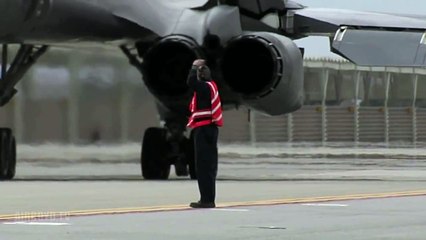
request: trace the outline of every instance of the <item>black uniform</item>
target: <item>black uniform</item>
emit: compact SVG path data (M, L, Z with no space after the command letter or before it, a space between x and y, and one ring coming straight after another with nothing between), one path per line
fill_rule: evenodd
M218 127L214 124L193 128L194 138L195 156L198 184L201 197L199 203L208 205L197 206L200 207L214 207L215 197L215 184L218 166L218 150L217 146L218 134ZM197 97L196 101L197 105L197 109L211 109L211 92L210 88L206 82L197 79L197 67L193 67L189 75L187 83L192 90L196 92ZM190 205L193 206L194 202Z

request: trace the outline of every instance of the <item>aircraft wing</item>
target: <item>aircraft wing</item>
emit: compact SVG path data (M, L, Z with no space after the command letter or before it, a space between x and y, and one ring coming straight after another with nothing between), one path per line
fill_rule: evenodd
M248 31L257 31L281 33L294 39L303 37L320 35L330 37L332 51L360 65L387 66L426 66L426 33L426 19L422 16L415 16L345 10L307 8L290 0L173 0L57 0L53 1L37 0L32 1L22 0L0 0L0 8L5 13L0 16L0 43L16 43L58 45L62 46L83 43L110 43L114 46L136 42L153 42L156 38L177 34L190 36L201 46L207 34L219 36L223 44L233 37ZM279 13L280 28L269 28L258 21L270 13Z
M292 11L290 14L293 19L294 23L292 30L294 34L301 36L330 36L331 50L335 53L342 56L359 65L380 66L426 66L426 18L419 16L402 15L385 13L366 12L334 9L323 9L305 8Z
M52 1L36 0L0 0L0 8L5 13L0 16L0 43L18 43L59 45L86 43L110 43L114 45L119 45L124 42L141 39L145 37L161 37L170 34L174 29L178 22L192 17L198 14L188 10L202 7L210 2L206 0L101 0L56 0Z

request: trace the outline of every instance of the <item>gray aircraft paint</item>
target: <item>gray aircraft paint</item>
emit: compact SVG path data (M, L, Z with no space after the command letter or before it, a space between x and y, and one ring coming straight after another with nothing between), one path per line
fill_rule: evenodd
M296 17L306 18L299 21L295 20L301 24L307 25L305 21L309 21L310 23L306 34L310 35L325 34L334 35L333 31L337 30L339 26L359 26L364 27L387 28L414 29L426 29L426 20L415 18L406 17L382 13L366 12L350 10L332 9L319 8L315 9L305 8L307 9L297 10L295 12ZM322 27L315 28L315 23L319 23L317 21L330 24L330 28L320 28Z
M386 65L389 66L425 66L426 47L425 42L426 33L422 32L406 32L371 30L361 30L349 29L344 31L344 35L341 39L335 38L332 45L334 51L338 52L359 65L378 66ZM392 48L392 52L388 50Z
M414 18L417 14L421 18L425 18L426 12L425 13L426 3L424 0L410 0L406 1L396 0L320 0L322 1L314 0L298 0L296 1L302 4L314 8L330 8L349 9L359 11L381 12L390 13L397 15L405 15L409 14ZM299 46L305 48L305 57L314 58L320 58L343 59L342 57L335 54L330 51L330 45L328 37L318 37L314 36L298 40L296 42Z
M384 12L389 13L396 13L413 14L426 15L425 11L426 3L424 0L408 0L406 1L396 0L338 0L295 0L298 2L306 6L314 8L329 8L348 9L360 11Z
M328 36L331 40L332 51L350 60L359 65L378 66L425 66L425 44L424 44L426 20L418 16L414 17L394 15L385 13L364 12L351 10L329 9L310 9L294 10L295 20L296 23L294 28L296 33L300 31L306 36ZM335 38L333 33L333 29L338 29L342 26L347 26Z

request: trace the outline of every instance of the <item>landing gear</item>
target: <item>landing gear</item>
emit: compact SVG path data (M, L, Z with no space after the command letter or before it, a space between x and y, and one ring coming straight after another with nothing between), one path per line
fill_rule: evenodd
M9 48L7 44L3 44L2 47L0 90L0 107L6 105L13 97L17 92L15 85L22 79L24 75L36 61L40 57L47 51L48 47L46 46L38 46L21 44L11 63L8 62L9 58ZM16 170L16 142L11 129L5 128L0 128L0 180L10 180L14 178Z
M161 118L165 123L165 128L151 128L147 129L144 135L142 146L141 163L142 176L146 179L157 180L168 179L170 172L171 165L174 165L176 176L181 177L190 175L191 179L196 179L194 156L193 138L189 138L183 135L186 129L187 118L184 116L188 113L180 111L178 114L174 111L170 111L170 106L166 107L159 103L157 106ZM167 87L166 92L174 91L176 81L180 83L186 81L187 70L179 71L183 69L189 69L193 60L197 58L196 54L189 53L185 52L185 57L176 64L170 64L168 57L168 66L164 72L162 67L155 70L162 76L158 82L154 80L150 82L146 81L150 75L147 71L147 59L142 60L142 58L151 46L151 45L144 46L141 42L135 47L121 46L121 49L134 67L142 73L145 77L145 84L152 90L153 84L160 85ZM167 102L172 104L174 109L186 109L190 98L189 94L184 102L185 96L177 98L167 98ZM179 41L182 39L178 37L170 42L171 46L183 44L179 49L187 49L191 48L186 41ZM182 90L182 95L186 88L179 84L178 88ZM178 66L179 64L188 65L187 67ZM154 91L154 95L160 92ZM159 60L158 63L164 63ZM169 51L161 51L165 53ZM180 94L180 90L176 91Z
M179 137L170 133L175 133L177 132L170 131L166 128L148 128L145 132L142 145L141 164L142 175L145 179L152 180L163 180L168 179L171 168L171 164L175 166L176 175L180 177L190 175L190 179L196 179L193 140L192 141L181 134Z
M170 164L167 159L168 151L167 141L166 137L167 131L161 128L148 128L145 132L143 141L142 145L141 160L141 164L142 176L146 179L151 180L155 180L168 179L170 172Z
M12 133L11 129L2 128L1 130L0 128L0 180L10 180L14 178L16 170L16 144L15 139Z

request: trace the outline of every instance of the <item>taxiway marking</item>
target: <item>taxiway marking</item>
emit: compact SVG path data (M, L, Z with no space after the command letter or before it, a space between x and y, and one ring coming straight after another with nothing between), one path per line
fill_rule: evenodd
M308 203L306 204L302 204L300 205L307 206L311 206L326 207L347 207L350 205L344 204L334 204L318 203Z
M251 210L247 209L240 209L224 208L214 208L210 210L214 211L218 211L233 212L247 212Z
M309 204L342 201L377 199L388 198L407 197L426 196L426 190L419 190L417 191L383 193L361 194L334 196L312 197L285 199L281 199L258 201L234 202L221 204L217 204L217 209L222 209L240 207L270 206L274 205L297 204ZM59 212L56 214L66 214L67 217L84 217L101 215L129 214L158 212L177 211L182 211L192 209L187 205L171 205L167 206L160 206L144 207L126 208L100 209L63 212ZM8 214L6 215L0 215L0 221L4 222L19 221L22 216L19 214ZM27 221L39 219L48 219L55 215L56 213L50 213L45 215L41 214L37 214L33 217L29 216L25 216L25 220Z
M2 224L7 225L24 225L41 226L64 226L71 225L68 223L62 223L44 222L5 222Z

